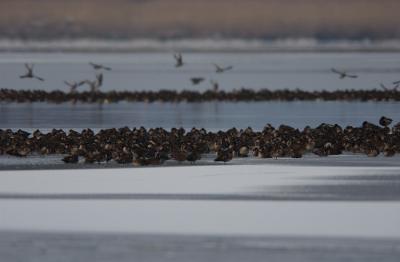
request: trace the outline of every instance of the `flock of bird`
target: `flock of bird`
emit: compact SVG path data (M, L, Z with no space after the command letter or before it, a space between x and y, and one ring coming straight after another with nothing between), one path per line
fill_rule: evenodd
M106 66L101 64L90 62L89 65L93 67L96 72L96 79L92 80L74 81L70 82L66 81L63 82L70 88L71 93L77 92L78 87L85 85L89 86L91 92L98 92L103 84L103 70L108 71L112 71L111 67ZM40 81L44 81L44 78L38 76L33 72L34 64L25 64L27 72L23 75L20 76L20 78L27 78L36 79ZM331 72L332 72L338 75L340 79L351 78L358 78L358 75L349 73L345 71L336 69L337 68L331 68ZM173 56L175 60L175 67L178 68L182 67L186 64L181 53L175 53ZM215 71L217 74L221 74L233 69L232 65L224 67L214 63ZM380 86L384 91L392 90L398 91L397 90L400 86L400 80L392 83L394 87L390 88L382 83L381 82ZM193 77L189 79L193 85L197 85L205 81L205 77ZM212 90L218 91L219 87L219 83L211 78L210 82L212 86Z
M66 85L70 88L70 92L73 93L77 91L78 87L85 85L89 86L91 92L98 92L103 83L103 73L101 72L96 74L96 79L92 80L74 81L70 82L68 81L64 81L65 85ZM20 76L21 79L26 78L36 79L41 81L45 81L44 78L38 76L33 72L34 64L25 64L27 72L23 75ZM104 65L91 62L88 64L93 67L96 72L104 70L108 71L112 71L112 68ZM175 65L176 68L183 67L185 64L183 57L181 53L175 53L174 56L176 62ZM233 69L233 66L229 66L223 67L215 63L214 64L216 73L220 74ZM193 85L198 85L206 79L203 77L193 77L189 79ZM214 91L218 90L219 86L218 82L213 80L209 80L212 86Z
M121 128L102 129L97 133L90 129L85 129L79 132L73 130L67 131L54 129L48 133L43 133L37 130L32 133L22 130L14 131L10 129L4 130L0 129L0 155L5 154L20 157L25 157L29 155L59 155L65 163L106 163L110 161L122 164L132 164L137 166L154 165L160 165L169 160L180 162L186 161L193 163L205 157L218 162L227 162L235 158L251 157L262 158L277 158L281 157L300 158L305 154L312 153L318 156L338 155L347 152L375 157L381 154L390 157L400 153L400 122L391 127L392 119L382 116L379 121L380 126L366 121L359 127L348 126L343 128L338 125L322 124L315 128L307 127L301 130L285 125L275 128L268 123L262 131L253 131L250 127L239 130L233 128L226 131L208 132L203 128L199 129L192 128L189 132L182 128L173 128L169 131L162 128L153 128L147 129L143 127L131 129L127 127Z

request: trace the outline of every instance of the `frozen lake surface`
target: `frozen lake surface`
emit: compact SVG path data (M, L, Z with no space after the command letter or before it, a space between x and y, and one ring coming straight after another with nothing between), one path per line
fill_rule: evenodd
M64 261L107 260L127 261L139 257L144 261L184 261L190 257L195 261L213 260L232 261L264 261L269 258L273 261L321 261L341 261L346 258L355 261L374 261L378 256L381 261L396 261L400 251L400 168L398 164L390 167L371 164L367 167L347 165L345 160L331 159L330 164L325 166L286 164L198 166L142 168L59 170L0 171L0 255L11 261L25 260L28 255L34 261L53 261L62 256ZM369 163L369 158L358 159L358 163Z

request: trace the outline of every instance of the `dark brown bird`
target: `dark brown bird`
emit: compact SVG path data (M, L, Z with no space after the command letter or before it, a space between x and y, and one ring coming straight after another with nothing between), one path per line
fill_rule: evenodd
M344 71L340 71L334 68L333 68L330 70L334 73L338 74L340 79L343 79L347 77L348 78L358 78L358 76L357 75L349 74L348 73Z
M190 79L193 85L197 85L204 81L204 78L200 77L195 77Z
M26 78L32 78L42 81L44 81L44 79L38 76L33 73L34 65L35 64L25 64L26 70L27 68L27 73L25 75L21 75L20 77L21 79Z
M215 67L216 73L223 73L229 70L232 70L233 68L233 66L222 67L217 64L213 64Z
M175 67L182 67L184 65L183 58L181 53L177 53L173 55L175 56L174 57L176 61Z
M228 148L229 149L220 149L217 153L217 157L213 160L216 161L223 162L227 162L233 159L233 154L232 150Z
M66 163L77 163L79 159L78 155L74 154L70 154L72 155L68 155L63 158L62 161Z
M384 116L382 116L379 121L379 124L385 127L389 126L392 122L393 120Z
M105 70L110 71L113 70L109 67L105 66L101 64L98 64L90 62L89 64L96 70L100 70L104 69Z

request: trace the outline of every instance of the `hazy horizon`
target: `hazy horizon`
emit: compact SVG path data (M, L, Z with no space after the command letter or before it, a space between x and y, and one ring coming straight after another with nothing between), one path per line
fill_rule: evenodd
M113 1L99 0L68 1L56 0L1 0L0 5L0 38L32 40L93 38L110 39L127 39L144 38L167 39L196 38L231 38L254 39L311 38L324 40L337 39L389 39L400 38L400 17L397 13L400 8L400 1L392 0L375 1L371 0L301 0L297 1L285 0L251 0L247 1L227 0L184 1L180 0L117 0Z

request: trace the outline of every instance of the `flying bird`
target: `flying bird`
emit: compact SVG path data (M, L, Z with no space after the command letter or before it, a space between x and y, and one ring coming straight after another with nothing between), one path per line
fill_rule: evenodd
M359 77L356 75L348 74L348 73L344 71L340 71L334 68L333 68L330 70L334 73L338 74L340 77L340 79L343 79L347 77L350 78L355 78Z
M93 80L84 80L83 82L89 86L90 90L90 92L94 93L99 91L99 87L100 87L98 82L97 80L91 81Z
M215 92L217 92L219 89L219 83L213 80L210 80L210 82L212 86L212 90Z
M99 89L103 84L103 74L101 73L96 75L96 80L85 80L80 83L85 84L87 84L89 86L90 90L90 92L94 93L99 91Z
M201 77L195 77L190 79L193 85L197 85L204 81L205 79Z
M99 74L97 74L96 77L97 82L99 87L103 85L103 74L101 73Z
M88 63L96 70L100 70L104 69L105 70L110 71L113 70L109 67L105 66L101 64L97 64L90 62Z
M177 53L173 55L175 56L174 57L176 61L175 67L182 67L184 65L183 58L181 53Z
M25 64L26 70L27 68L27 73L25 75L21 75L20 77L21 79L26 78L32 78L42 81L44 81L44 79L38 76L33 73L34 65L35 64Z
M380 83L380 87L385 91L397 91L398 87L399 87L400 81L397 81L393 83L394 87L393 88L389 88L385 85L382 83Z
M80 83L73 81L75 82L72 82L64 81L65 84L70 87L70 93L75 93L78 87L86 83L85 82L85 81L78 82Z
M224 73L225 71L232 70L233 68L233 66L222 67L217 64L214 64L214 65L216 69L216 73Z

